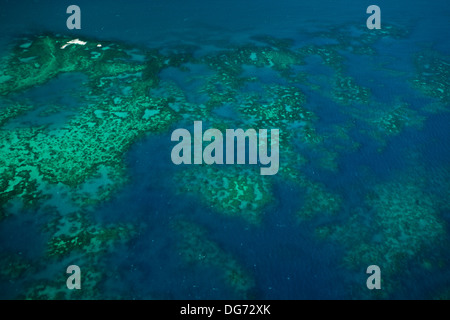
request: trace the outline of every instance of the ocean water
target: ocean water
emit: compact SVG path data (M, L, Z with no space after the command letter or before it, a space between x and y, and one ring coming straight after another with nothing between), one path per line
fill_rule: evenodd
M448 37L450 8L445 1L377 1L381 11L381 30L366 29L368 1L219 1L38 1L3 1L0 5L0 71L0 299L450 299L449 225L450 221L450 44ZM193 121L203 121L203 128L281 129L280 170L275 176L261 176L255 165L175 165L171 159L171 132L180 127L193 132ZM81 8L81 30L68 30L66 8L74 3ZM86 42L92 52L90 68L81 64L82 46L57 47L72 38ZM66 285L68 265L81 267L81 290L69 290ZM366 283L370 264L381 269L381 289L369 290ZM43 39L56 44L54 51L33 49ZM38 71L24 72L21 66L36 62ZM143 75L148 69L155 81L150 83ZM59 62L44 70L52 57ZM17 80L1 78L5 73Z

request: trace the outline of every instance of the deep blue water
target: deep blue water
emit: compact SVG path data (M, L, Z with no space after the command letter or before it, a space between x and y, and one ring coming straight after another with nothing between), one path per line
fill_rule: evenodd
M258 226L222 215L201 202L200 197L190 194L179 194L173 176L187 167L173 165L170 158L172 129L160 134L146 136L137 141L123 157L129 181L115 192L111 199L88 208L90 220L99 224L130 223L141 227L140 233L125 245L119 245L100 258L107 277L99 285L101 298L170 299L225 299L237 297L221 275L221 268L185 263L176 252L178 234L171 225L178 219L191 221L207 230L208 238L237 260L255 281L252 296L262 299L323 299L378 298L368 293L361 295L352 291L355 285L364 289L366 277L364 265L354 270L341 265L347 248L337 241L318 240L314 229L325 224L345 223L354 209L366 207L365 198L375 185L391 181L404 172L416 167L424 168L421 174L446 174L442 180L449 180L450 150L449 105L443 112L428 113L423 109L432 99L411 88L406 80L414 75L412 59L414 54L430 48L448 59L450 54L448 38L450 7L446 1L377 1L382 11L382 23L400 26L411 32L406 39L389 39L373 46L381 53L372 59L347 52L341 53L345 60L345 73L372 90L372 101L381 104L395 103L399 98L425 119L422 128L406 127L397 135L384 137L386 144L379 153L381 143L364 131L368 124L359 118L348 132L351 139L361 145L357 150L344 149L337 156L338 171L334 172L322 168L317 160L322 151L300 148L308 162L303 168L305 176L342 197L342 206L337 214L304 221L297 220L296 213L306 200L299 187L280 178L273 186L274 201L265 207L263 220ZM66 9L73 1L3 1L0 5L0 52L5 53L17 37L47 32L122 42L138 47L163 49L184 44L198 45L197 55L213 54L222 47L247 43L252 36L262 34L292 39L296 48L310 43L319 46L330 42L326 40L311 40L310 32L352 24L365 26L366 9L373 1L355 1L329 0L320 2L251 0L169 1L76 1L82 12L82 29L70 31L66 28ZM0 241L2 253L23 255L35 263L35 270L12 282L0 276L0 299L14 299L37 279L54 279L56 274L64 276L65 267L70 263L84 263L74 255L61 260L42 260L50 234L41 232L41 227L52 218L43 207L16 210L10 203L8 210L16 213L0 223ZM389 299L429 299L450 288L450 257L447 249L450 218L449 207L438 204L437 214L446 232L432 252L425 250L416 256L387 281L393 281ZM6 123L2 130L47 124L57 129L79 110L83 102L72 96L73 92L88 93L83 87L84 75L74 73L61 75L42 86L30 89L14 98L44 107L48 104L61 104L67 107L56 115L37 119L39 109ZM306 104L318 117L316 132L326 135L331 132L331 125L348 125L351 115L321 91L307 90L304 84L293 84L305 92ZM202 83L188 80L184 71L168 68L159 75L160 79L174 81L185 93L188 101L195 104L205 103L207 98L196 91ZM305 66L295 67L311 75L311 82L330 87L328 80L332 70L311 56ZM260 81L249 85L248 90L260 92L262 83L286 83L272 70L244 66L243 76L257 75ZM447 203L450 184L428 179L429 192ZM420 267L423 256L440 263L442 267L429 270ZM205 67L191 65L191 74L205 77L213 73ZM216 113L222 116L228 113L226 106ZM323 143L331 149L335 141L329 140ZM388 74L387 69L400 72Z

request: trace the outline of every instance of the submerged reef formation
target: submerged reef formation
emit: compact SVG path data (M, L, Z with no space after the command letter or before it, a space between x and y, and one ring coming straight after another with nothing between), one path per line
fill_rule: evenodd
M23 256L22 252L14 253L6 253L4 251L0 257L0 264L2 267L0 271L0 279L11 281L14 281L23 277L27 275L30 275L34 273L36 269L33 266L30 260Z
M304 204L300 211L298 212L298 216L302 219L309 219L319 214L336 214L340 210L342 201L341 197L338 195L326 190L326 189L323 185L309 181L306 179L301 180L303 181L298 181L300 186L304 192Z
M379 266L383 271L384 289L380 297L389 297L393 292L395 281L395 276L408 269L408 264L415 259L423 259L423 266L429 266L431 262L425 259L425 253L436 247L445 238L445 222L438 216L439 210L436 199L424 189L425 183L420 176L406 175L376 186L366 197L366 209L360 208L353 213L347 223L340 225L330 225L319 227L316 231L319 237L325 239L332 239L343 244L347 250L344 259L344 264L349 268L357 270L374 264ZM369 216L365 210L370 210Z
M418 54L415 59L415 64L416 72L415 76L411 81L413 86L418 90L422 91L425 95L436 98L441 103L443 107L447 107L447 112L450 101L450 62L448 57L444 57L433 51L434 52L422 52Z
M24 281L28 290L19 298L30 299L98 299L108 297L102 287L103 283L108 276L115 276L113 272L104 259L107 254L111 254L121 246L126 246L129 240L133 239L139 231L138 227L130 224L117 224L105 225L93 223L89 216L92 212L83 211L62 215L53 208L47 208L46 213L51 213L52 218L43 228L44 233L53 235L48 241L45 249L46 253L43 262L45 266L41 266L34 280ZM68 290L64 286L67 276L64 272L56 272L53 266L60 265L62 271L70 264L80 265L82 272L82 287L88 290ZM115 299L119 298L113 294L109 298ZM49 280L48 274L53 275ZM140 228L145 227L141 224Z
M209 239L207 231L200 226L191 222L180 220L174 223L173 227L177 232L179 236L178 249L181 255L186 262L195 264L205 268L216 268L223 276L224 281L231 287L235 294L235 299L251 299L255 288L255 284L253 278L245 269L233 256L222 249L219 244Z
M361 132L373 138L379 145L378 151L381 152L387 144L389 137L395 136L401 134L406 129L422 129L426 117L418 112L412 107L406 103L397 100L396 102L388 106L373 106L374 110L370 113L356 112L352 114L360 121L366 123L370 122L371 126L366 129L361 129Z
M100 44L93 41L75 41L66 37L55 37L51 35L42 35L30 39L26 39L25 43L20 44L15 47L6 60L6 65L2 70L0 86L0 94L5 95L26 89L34 86L43 84L59 74L67 72L83 72L91 76L98 81L103 77L108 76L115 76L126 73L135 73L144 69L143 65L128 63L122 60L130 57L124 50L123 46L112 43L104 43Z
M231 216L240 216L250 223L257 224L261 222L261 215L265 206L273 201L273 197L269 177L260 175L256 170L251 170L235 166L226 168L214 166L203 166L198 168L184 170L179 173L176 178L180 187L179 191L201 195L202 199L210 208Z
M151 52L146 52L147 63L134 62L127 46L113 43L92 41L71 41L66 37L46 35L27 39L25 44L19 43L6 60L1 71L0 90L5 107L0 109L0 150L0 205L3 219L28 208L38 208L37 221L42 218L44 230L49 237L43 258L32 263L42 265L42 259L47 260L46 264L59 264L68 259L89 266L90 271L82 282L93 290L83 292L67 291L60 281L48 280L48 274L24 284L29 289L20 297L34 299L76 298L89 299L104 297L98 287L105 275L101 270L104 255L134 236L136 227L131 225L95 225L86 216L92 213L77 210L83 206L91 210L93 205L109 199L113 193L127 181L122 156L134 142L145 134L161 132L180 118L168 105L168 99L148 97L148 89L155 85L162 62ZM44 84L67 72L80 72L87 76L88 95L77 112L57 129L45 125L26 127L5 126L13 120L36 110L39 106L20 102L20 93L31 87ZM43 117L61 112L62 107L57 105L38 114ZM9 272L18 264L11 262L4 272ZM63 273L52 278L66 278Z
M13 130L0 130L1 142L1 183L7 184L1 195L3 204L15 195L32 202L35 198L39 184L44 183L56 184L61 183L75 188L92 176L108 170L118 186L123 178L114 172L123 172L121 156L132 143L147 132L161 132L179 118L169 107L167 99L156 99L148 96L145 91L155 83L152 72L156 75L160 66L154 63L144 64L123 60L130 57L125 51L126 47L104 42L100 47L94 42L88 41L83 45L72 44L62 48L70 40L63 37L39 36L31 40L24 50L22 44L12 52L7 64L3 71L5 75L16 75L1 83L2 93L7 94L43 83L63 72L83 72L89 76L90 94L81 111L73 117L58 131L50 130L45 127L17 128ZM1 124L33 108L15 103L1 110ZM35 64L46 67L29 66L31 60ZM118 91L114 96L109 95L111 90ZM158 59L150 54L147 59ZM146 76L135 74L140 71ZM5 181L5 177L14 177Z
M107 252L114 243L123 239L128 239L136 233L134 226L126 225L100 226L93 225L80 213L75 213L64 217L60 217L59 220L54 219L50 224L46 226L46 231L50 232L54 235L48 243L47 253L48 257L62 258L68 254L75 251L79 251L87 255L95 255L99 252Z

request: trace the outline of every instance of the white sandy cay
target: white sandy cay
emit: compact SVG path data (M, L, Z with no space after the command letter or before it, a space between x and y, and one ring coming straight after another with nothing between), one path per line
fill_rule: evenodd
M82 41L78 39L74 39L69 41L61 47L61 49L65 49L68 46L72 44L79 45L86 45L87 42Z

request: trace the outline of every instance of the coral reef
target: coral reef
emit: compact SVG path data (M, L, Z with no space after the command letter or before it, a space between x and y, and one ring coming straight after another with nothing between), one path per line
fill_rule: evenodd
M333 92L332 94L333 100L341 104L347 105L356 104L368 104L370 100L370 93L369 89L361 86L357 85L354 79L350 77L340 75L336 77L333 87Z
M445 236L445 222L439 217L435 199L423 189L424 181L419 176L407 175L378 185L366 196L367 209L360 208L354 212L346 224L340 225L328 225L320 227L316 230L317 236L323 239L331 239L342 243L347 249L344 259L344 264L349 268L356 270L374 264L382 268L385 281L390 281L414 259L440 242ZM371 215L367 214L364 210L372 210ZM386 295L393 293L386 289Z
M72 40L67 37L58 37L51 35L41 35L27 40L29 45L25 48L22 44L17 45L12 51L7 59L6 64L2 69L0 77L0 95L6 95L10 93L20 91L38 85L43 84L59 74L66 72L83 72L91 76L95 79L108 76L116 76L125 73L134 73L144 70L144 66L123 61L123 59L130 58L126 53L124 47L110 42L104 42L99 46L99 42L93 40L85 41L84 44L72 44L65 46Z
M178 249L182 256L186 262L198 264L204 267L213 268L217 268L222 274L224 279L236 294L236 299L249 299L253 298L253 293L255 285L254 281L250 275L240 263L231 255L222 249L219 244L209 239L207 231L198 225L188 221L178 220L173 225L174 230L178 232L180 239L178 245Z
M128 224L120 224L102 225L93 223L89 216L91 213L83 211L62 215L53 208L48 210L52 218L43 228L44 233L52 235L47 242L43 265L34 280L25 280L26 290L19 298L36 300L43 299L99 299L106 296L101 287L106 277L110 276L113 272L104 259L105 255L114 251L120 245L125 246L130 239L134 238L138 231L136 226ZM67 275L64 268L71 264L75 264L81 266L82 288L89 288L86 290L68 290L65 286ZM54 275L50 278L40 275L49 273ZM112 294L109 298L117 298ZM61 266L57 269L53 266Z
M271 184L268 176L261 176L257 170L253 170L239 166L228 167L208 166L200 166L202 167L191 168L181 171L176 175L177 183L180 187L180 192L192 193L200 196L203 201L207 206L224 214L231 216L237 216L241 217L250 223L257 224L261 222L263 211L266 205L272 202L273 198L271 191Z
M129 239L136 233L135 227L130 225L97 226L89 223L82 213L74 213L66 217L62 217L58 220L53 220L51 225L47 226L47 231L52 231L53 237L48 241L47 257L55 257L60 259L69 254L79 251L89 256L94 256L98 253L107 252L117 241Z
M44 182L54 184L63 183L75 188L104 167L108 167L110 172L123 172L121 156L132 143L148 132L161 132L180 118L169 106L169 100L149 97L145 90L155 84L154 78L163 64L153 53L148 55L149 62L142 64L135 63L126 52L126 47L116 44L104 42L99 47L97 41L91 40L84 45L71 44L63 48L63 44L68 42L68 38L46 35L29 39L30 45L25 48L19 44L11 53L7 64L1 69L4 75L0 84L2 94L21 91L31 86L43 84L63 72L83 72L89 76L90 95L79 113L73 117L57 132L41 127L21 128L0 130L1 142L1 173L2 183L6 183L5 177L14 177L2 193L2 203L15 196L19 196L28 201L36 201L37 184ZM34 107L8 102L7 107L0 110L0 124L25 113ZM119 186L121 176L115 175ZM117 91L115 95L110 95L112 89Z
M333 214L337 213L341 206L342 200L340 196L331 192L326 190L325 187L318 183L317 183L304 179L299 181L299 185L301 186L304 191L304 204L302 208L298 213L298 216L302 219L309 219L323 213L328 214Z
M424 93L424 94L435 98L444 105L448 105L450 101L450 63L447 58L440 55L434 52L422 52L416 56L415 62L416 72L415 77L411 80L413 87Z
M6 279L10 281L14 281L23 277L27 275L33 274L36 269L30 260L23 256L24 255L20 252L16 254L7 253L3 253L0 257L0 263L1 267L0 272L0 278Z

